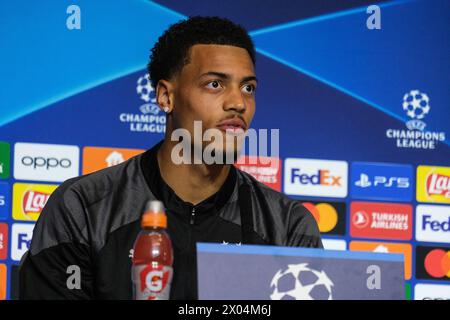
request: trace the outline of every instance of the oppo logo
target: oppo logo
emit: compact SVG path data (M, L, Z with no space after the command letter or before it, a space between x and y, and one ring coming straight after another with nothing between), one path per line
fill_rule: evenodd
M72 163L70 159L65 158L61 159L54 158L34 157L26 156L21 159L21 161L23 165L31 167L35 169L38 168L44 168L47 170L54 168L60 167L66 169L71 167Z
M79 146L29 143L18 143L15 144L14 155L14 178L18 180L44 181L55 182L61 182L79 175Z

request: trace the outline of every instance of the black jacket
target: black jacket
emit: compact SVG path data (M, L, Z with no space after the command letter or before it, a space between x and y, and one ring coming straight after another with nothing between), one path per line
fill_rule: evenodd
M156 155L160 143L151 149L119 165L84 176L67 180L51 195L36 224L30 249L21 264L19 294L22 299L132 299L131 268L131 250L140 228L140 220L146 201L156 199L163 201L168 214L168 232L172 240L174 253L174 272L170 299L197 299L197 281L195 243L200 242L215 242L233 245L241 243L248 244L263 244L287 246L322 247L319 231L312 215L298 201L294 201L262 184L249 175L233 167L221 189L214 195L195 206L180 199L161 178ZM81 289L68 289L67 281L71 274L69 266L78 266L81 273Z

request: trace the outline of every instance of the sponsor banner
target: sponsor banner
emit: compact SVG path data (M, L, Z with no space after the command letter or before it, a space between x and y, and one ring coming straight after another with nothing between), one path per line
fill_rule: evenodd
M14 178L18 180L48 181L55 182L62 182L68 179L79 175L79 148L75 146L48 144L26 143L16 143L14 153Z
M4 260L7 259L8 245L8 225L5 223L0 223L0 260Z
M351 174L350 191L353 198L374 200L403 201L407 202L412 200L413 192L413 167L410 165L406 165L382 163L354 162L351 167Z
M350 251L365 251L387 253L398 253L403 254L404 258L404 268L405 280L411 279L412 267L412 248L411 244L396 243L382 242L372 242L354 241L350 241Z
M347 250L347 244L345 240L331 239L326 239L322 238L322 243L324 247L325 250L332 250L343 251Z
M417 246L416 249L416 278L419 279L437 280L446 281L450 281L450 247L439 247Z
M0 141L0 179L5 179L9 178L10 174L10 144L6 142Z
M53 192L59 185L35 184L15 183L13 187L13 217L15 220L30 221L36 221L39 217L46 203Z
M24 253L29 250L33 234L34 224L16 223L12 225L11 238L12 239L11 244L11 259L15 261L20 261Z
M10 213L10 204L11 200L10 193L10 187L9 183L5 182L0 182L0 220L6 220Z
M5 264L0 264L0 300L4 300L6 299L7 279L7 268Z
M281 191L281 162L279 158L273 157L241 156L235 165L239 169L251 175L258 181L277 191Z
M437 242L450 243L450 206L421 205L416 206L416 240L426 242Z
M450 285L427 284L420 283L415 285L414 292L414 300L450 300Z
M101 147L83 147L83 156L82 175L87 174L106 168L119 164L139 154L144 152L146 150L138 149L110 148Z
M343 161L320 160L310 159L286 158L284 168L284 192L289 195L296 195L344 198L347 196L347 186L348 166L347 162Z
M420 202L446 203L450 203L450 167L418 166L417 171L417 186L416 193L417 201Z
M346 231L346 204L343 202L334 202L304 201L302 199L301 203L311 212L315 219L319 228L319 231L323 234L345 235Z
M407 204L386 203L364 202L352 202L350 208L350 233L352 237L380 239L409 240L412 238L412 206Z

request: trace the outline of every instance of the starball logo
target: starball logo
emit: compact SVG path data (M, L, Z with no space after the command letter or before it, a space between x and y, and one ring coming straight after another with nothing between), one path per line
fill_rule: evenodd
M406 123L407 130L402 130L390 128L386 130L386 137L395 140L397 148L431 149L435 149L438 143L445 141L445 132L434 132L425 130L426 124L423 120L430 112L431 108L430 99L428 95L418 90L412 90L403 96L403 110L410 119Z
M144 103L138 108L141 113L121 113L119 116L119 121L125 124L128 124L128 127L131 132L164 133L165 132L166 124L166 116L161 111L159 106L157 105L156 100L155 90L152 86L148 73L138 78L136 85L136 92L139 97Z

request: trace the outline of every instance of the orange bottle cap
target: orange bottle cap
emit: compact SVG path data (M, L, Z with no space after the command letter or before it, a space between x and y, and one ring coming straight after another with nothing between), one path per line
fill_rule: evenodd
M167 228L167 217L164 211L164 207L161 201L149 201L146 206L141 222L141 227L154 227Z

